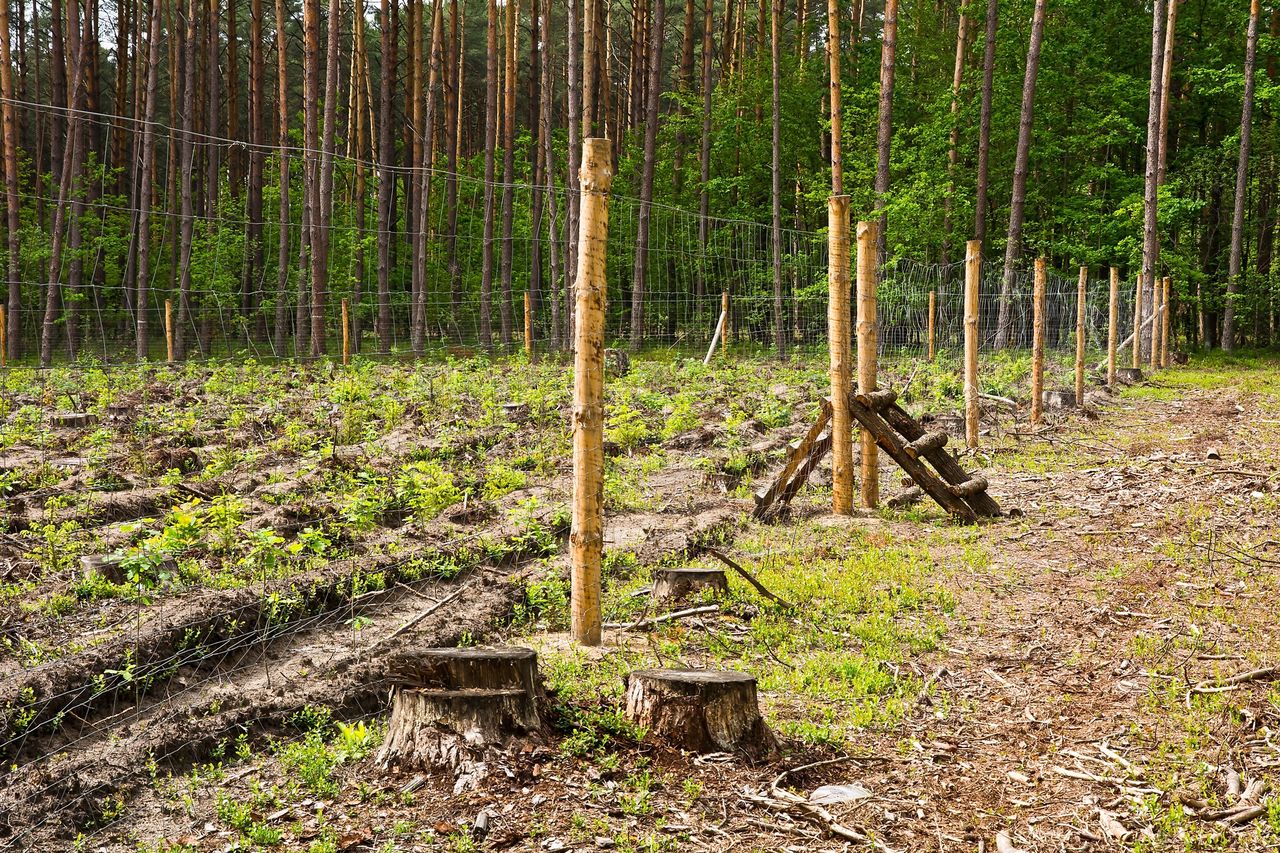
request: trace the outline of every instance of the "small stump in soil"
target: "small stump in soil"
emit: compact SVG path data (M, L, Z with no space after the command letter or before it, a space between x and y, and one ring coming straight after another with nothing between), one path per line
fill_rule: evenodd
M447 769L455 775L455 793L475 788L487 775L489 763L536 740L542 728L538 700L536 652L521 648L487 649L464 648L421 649L394 655L388 661L388 677L404 686L395 692L387 736L375 759L382 767L398 766L413 769Z
M1070 390L1046 390L1042 392L1042 401L1046 407L1059 409L1068 408L1073 408L1077 405L1074 391Z
M1135 384L1144 380L1144 376L1140 368L1117 368L1116 373L1116 377L1118 381L1124 384Z
M710 590L717 596L726 595L728 591L728 583L724 570L717 568L672 568L672 569L654 569L653 599L660 602L685 600L696 595L704 590Z
M755 678L744 673L729 671L651 669L633 672L629 677L626 701L626 716L632 722L647 729L650 736L687 750L705 754L713 752L740 752L753 761L765 760L777 754L777 740L759 714Z
M66 412L54 412L50 416L51 425L58 428L85 428L97 424L99 417L90 413Z

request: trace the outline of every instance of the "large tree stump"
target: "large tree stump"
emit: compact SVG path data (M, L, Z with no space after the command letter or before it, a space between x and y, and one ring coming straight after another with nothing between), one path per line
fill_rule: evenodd
M1146 379L1140 368L1129 367L1131 368L1118 368L1116 372L1117 380L1122 384L1136 384Z
M755 678L744 673L729 671L651 669L633 672L629 677L626 701L626 716L632 722L648 730L650 736L694 752L741 752L752 760L763 760L771 757L778 751L776 738L761 717L758 709Z
M1074 390L1054 389L1043 390L1042 399L1044 406L1057 409L1070 408L1075 408L1077 404L1076 396Z
M685 600L704 590L711 590L717 595L726 595L728 591L728 583L724 570L717 568L673 568L671 569L654 569L653 574L654 581L652 597L657 602Z
M542 727L538 704L536 652L521 648L491 649L443 649L410 650L390 656L387 665L388 678L402 685L395 694L386 738L375 759L383 768L394 765L415 769L439 768L451 771L455 777L455 793L475 788L487 774L490 762L537 739Z

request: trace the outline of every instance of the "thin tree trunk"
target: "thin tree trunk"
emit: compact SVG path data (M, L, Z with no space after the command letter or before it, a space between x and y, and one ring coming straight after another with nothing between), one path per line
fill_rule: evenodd
M941 262L945 267L950 261L953 227L953 211L956 192L956 172L958 161L959 130L958 115L967 44L969 18L967 5L961 5L957 31L955 57L952 84L952 95L950 111L951 128L949 137L948 158L948 187L944 202L943 241Z
M712 111L713 20L714 0L705 0L702 54L702 76L703 116L700 158L699 234L699 246L704 253L709 240L709 199ZM706 292L705 256L698 267L698 274L695 281L695 296L699 301Z
M287 67L287 49L284 0L274 0L277 62L277 136L279 167L279 214L276 301L274 323L274 352L277 357L284 356L287 338L290 231L290 196Z
M1244 74L1245 84L1242 109L1239 154L1237 168L1226 300L1223 313L1222 346L1224 351L1230 352L1236 348L1236 303L1239 298L1241 281L1245 207L1247 189L1249 152L1251 133L1256 59L1260 10L1259 0L1252 0L1249 20Z
M500 266L501 299L500 306L500 339L503 350L509 350L512 342L513 317L512 270L513 253L515 112L516 108L516 25L519 12L519 0L506 0L505 9L504 54L505 59L502 139L503 154L502 223Z
M1037 73L1044 32L1046 0L1036 0L1023 86L1019 131L1015 160L1010 216L998 313L995 349L1002 349L1009 345L1012 328L1012 301L1016 268L1022 252L1022 236Z
M772 135L771 184L771 223L772 265L774 300L774 326L775 346L779 359L785 359L786 351L782 257L781 155L781 65L780 22L783 8L783 0L772 0L770 17L771 25L771 131ZM765 40L761 32L761 41Z
M391 23L390 0L382 0L379 15L380 45L380 61L378 217L377 317L376 328L379 353L390 353L391 341L390 271L391 263L391 240L395 214L394 191L395 184L394 157L393 105L395 38Z
M1142 302L1144 315L1155 316L1156 297L1160 283L1158 213L1158 194L1161 121L1160 122L1166 15L1165 0L1154 0L1148 114L1144 195L1143 264L1143 293ZM1156 325L1153 321L1145 334L1135 333L1134 348L1145 352L1156 345Z
M1159 123L1159 144L1157 184L1163 186L1166 178L1168 157L1168 121L1170 104L1174 50L1176 42L1176 21L1181 0L1167 0L1168 7L1162 68L1162 79Z
M366 25L364 0L356 0L353 6L353 53L351 73L353 95L351 113L355 126L355 150L354 161L355 181L353 202L355 209L356 244L353 263L350 329L351 351L358 354L361 350L362 328L362 304L366 270L365 244L367 197L366 159L369 145L366 120L366 98L370 93L367 76L367 56L365 44L365 31Z
M632 278L630 348L634 351L638 350L644 337L646 284L656 158L657 136L662 83L665 28L665 0L655 0L647 65L649 74L645 104L643 159L635 254Z
M484 172L484 199L480 320L480 343L487 351L493 347L492 333L493 241L495 154L494 150L497 143L498 24L496 0L488 0L487 31L487 55Z
M264 215L263 187L267 139L265 131L265 74L263 44L263 0L250 0L249 116L249 147L246 210L248 222L245 274L242 284L244 299L243 303L247 334L251 343L260 340L265 327L265 319L259 310L265 262L263 241Z
M582 101L580 69L580 41L582 17L582 0L569 0L566 31L566 105L567 109L568 167L565 232L566 236L564 314L565 345L571 347L574 336L573 332L578 229L581 143Z
M441 54L443 35L443 14L440 0L433 0L431 34L425 110L420 131L423 135L422 144L421 180L418 187L417 200L418 253L417 262L419 266L418 283L413 309L411 343L415 355L421 355L424 348L426 324L426 265L430 232L430 206L432 169L434 165L434 129L438 110L438 84L441 66Z
M197 0L188 0L185 27L185 37L182 47L184 58L181 177L178 181L181 193L179 283L179 301L173 334L175 358L180 361L186 358L186 326L191 313L191 268L195 211L193 193L194 189L192 177L195 163L195 135L194 126L196 103L195 86L196 82Z
M683 98L688 96L691 90L694 70L694 60L695 0L685 0L681 52L681 60L679 69L678 88L682 98L680 112L682 118L688 114L683 104ZM675 150L673 156L673 180L676 199L681 198L684 184L684 167L685 151L688 141L682 123L678 128L675 138Z
M983 64L983 79L980 112L977 175L976 182L974 235L985 250L988 197L990 153L990 140L993 106L995 58L998 10L998 0L988 0L985 24L985 40Z
M454 130L460 123L461 101L461 59L463 55L461 40L458 0L451 0L450 50L449 55L450 80L446 85L446 152L447 164L446 187L446 205L447 227L446 246L452 321L456 324L461 311L462 293L462 275L457 249L458 163L459 149L459 136Z
M560 348L561 318L559 284L559 244L557 232L558 198L555 183L555 173L554 148L551 130L554 93L551 63L548 56L542 56L541 69L540 136L544 154L544 174L547 182L544 189L549 215L547 232L550 273L548 298L551 312L551 344L554 349ZM550 44L552 35L551 20L552 2L545 0L542 9L541 35L543 44Z
M885 5L882 44L877 142L877 167L875 179L875 210L879 214L880 226L878 233L877 256L878 263L884 264L887 253L887 214L885 210L886 198L890 184L890 160L893 126L893 97L896 57L898 0L887 0Z
M832 194L837 196L844 195L843 174L842 147L843 134L842 129L841 59L839 19L839 0L828 0L828 42L827 47L829 71L829 106L831 142L830 146Z
M21 302L20 209L17 145L17 133L10 39L10 19L9 0L0 0L0 95L4 99L2 112L4 169L6 200L7 274L7 357L14 361L20 356Z
M150 277L151 227L151 211L152 189L155 177L156 145L154 125L158 102L158 84L161 44L160 0L151 0L149 33L147 47L144 119L142 129L142 159L139 204L136 292L137 296L135 341L137 358L141 361L147 359L149 350L148 309Z

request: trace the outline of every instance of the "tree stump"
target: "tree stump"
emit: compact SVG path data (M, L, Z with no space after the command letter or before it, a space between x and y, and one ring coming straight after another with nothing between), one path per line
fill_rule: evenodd
M401 685L394 695L387 736L374 760L383 767L394 765L415 769L442 768L455 775L455 793L473 789L484 779L491 761L536 739L542 728L538 699L536 652L525 648L477 649L440 648L405 651L390 656L387 665L388 678Z
M1144 376L1141 369L1129 367L1127 368L1117 368L1116 375L1117 380L1123 384L1135 384L1144 380Z
M704 590L711 590L718 596L728 594L728 583L724 570L717 568L672 568L672 569L654 569L653 599L658 602L685 600Z
M1076 396L1073 390L1045 390L1042 395L1042 400L1044 405L1049 408L1072 408L1076 407Z
M52 426L60 428L84 428L98 424L98 417L91 413L67 412L55 412L50 415L50 421Z
M740 752L752 760L765 760L777 753L777 740L761 717L758 708L755 678L744 673L729 671L652 669L633 672L629 677L626 701L626 716L632 722L647 729L650 736L697 753Z

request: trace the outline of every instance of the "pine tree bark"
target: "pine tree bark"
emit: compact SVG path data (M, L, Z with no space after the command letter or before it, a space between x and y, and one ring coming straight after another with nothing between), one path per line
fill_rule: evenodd
M832 195L839 196L844 195L842 148L843 148L841 74L841 60L839 0L828 0L828 40L827 47L829 75L830 150Z
M948 187L944 202L943 237L941 262L944 267L949 264L952 244L953 222L953 211L956 192L956 172L958 161L959 130L958 115L967 47L969 15L967 6L962 1L957 29L955 57L952 82L952 95L950 111L951 128L949 137L948 156Z
M313 234L312 250L311 355L315 357L324 356L326 348L325 308L329 289L328 261L333 210L333 196L336 114L338 96L340 13L339 0L330 0L328 10L328 30L324 95L323 128L317 210L312 215L317 224Z
M391 304L390 291L391 243L395 212L394 134L393 121L395 34L392 28L390 0L381 0L379 16L380 44L380 65L379 134L378 223L377 299L376 331L378 351L384 354L391 352Z
M786 341L782 257L782 236L781 115L781 66L780 21L783 10L783 0L772 0L770 7L771 99L771 215L772 272L773 278L775 348L779 359L786 359ZM761 42L765 38L761 32Z
M248 221L245 274L242 284L244 299L243 304L248 335L251 342L260 339L265 327L264 319L259 310L263 277L265 266L263 235L265 225L263 205L265 158L267 140L265 130L265 76L263 42L263 0L250 0L250 41L248 114L250 143L248 161L246 212Z
M487 0L487 60L485 114L484 193L484 215L482 245L482 266L479 343L488 351L493 348L492 329L493 256L495 192L494 182L495 172L495 148L497 143L498 77L498 24L496 0Z
M1039 61L1044 33L1046 0L1036 0L1024 78L1018 139L1015 160L1010 218L1006 247L995 340L995 349L1003 349L1009 345L1012 329L1012 300L1017 265L1022 253L1022 237L1034 108L1034 100Z
M151 0L149 32L147 46L144 118L142 129L142 158L139 203L137 257L135 352L138 361L147 360L149 349L149 302L151 238L151 216L152 188L155 178L156 144L154 126L158 103L158 85L161 45L160 0Z
M566 235L564 313L564 341L571 349L574 336L574 316L580 188L580 175L582 106L580 38L582 30L582 0L569 0L566 33L566 95L568 152L567 211L565 227Z
M6 203L7 275L7 358L14 360L20 357L21 305L20 204L18 170L16 112L14 101L13 66L10 42L10 15L9 0L0 0L0 96L4 98L1 120L2 126Z
M898 0L886 0L885 6L881 58L879 108L877 138L877 167L875 181L875 209L879 216L879 224L877 243L877 263L884 264L887 253L887 215L885 208L891 175L890 167L891 161L893 98L896 59Z
M558 217L558 197L555 184L556 174L552 133L552 116L554 88L552 74L552 63L547 55L541 57L540 139L544 154L543 174L546 180L545 193L548 212L547 240L550 274L547 298L550 308L550 332L552 349L559 349L561 345L561 328L560 259L557 221ZM545 0L542 9L541 37L544 45L552 43L552 2Z
M699 245L704 252L710 238L709 229L709 197L712 115L712 66L714 50L713 39L713 20L714 0L705 0L702 54L702 80L703 116L700 157L699 235ZM695 281L695 298L700 301L707 291L705 263L700 263Z
M657 135L662 87L663 53L665 34L665 0L655 0L648 57L645 63L648 71L647 92L645 99L643 158L635 253L632 277L630 348L637 352L643 340L645 329L645 303L653 193L656 165Z
M276 297L274 324L274 354L278 357L284 356L287 344L289 271L290 267L290 193L288 101L286 18L284 0L274 0L277 62L277 125L279 210Z
M1163 186L1166 180L1169 144L1169 113L1172 83L1172 72L1176 39L1176 21L1181 0L1167 0L1168 6L1162 67L1162 84L1161 88L1158 165L1157 184Z
M450 286L451 317L456 324L461 308L462 298L462 278L457 249L457 226L459 137L454 130L459 124L461 105L461 66L462 50L458 0L451 0L450 48L449 55L449 78L446 84L446 156L447 164L446 187L446 213L447 221L446 244L447 263Z
M179 248L179 299L173 334L175 360L182 361L186 356L186 326L191 313L191 269L195 210L193 179L195 161L196 57L197 35L197 0L188 0L186 10L185 35L182 46L183 56L182 137L181 176L178 180L181 197Z
M984 249L986 245L986 225L988 200L990 150L990 139L993 107L995 58L999 0L988 0L985 24L985 40L983 64L983 79L980 112L977 173L975 197L975 218L974 231L975 237Z
M1154 0L1152 34L1144 195L1144 216L1142 269L1144 293L1142 299L1144 316L1154 316L1157 306L1160 283L1159 264L1158 199L1161 121L1160 121L1166 15L1165 0ZM1134 348L1144 353L1150 352L1156 345L1156 325L1153 321L1142 335L1135 331Z
M1244 69L1245 83L1241 119L1240 142L1237 168L1226 300L1223 313L1222 350L1232 352L1237 346L1236 310L1241 288L1245 206L1248 176L1248 162L1250 146L1260 8L1259 0L1252 0L1248 27L1245 65Z
M503 351L509 351L512 343L513 323L512 267L513 259L514 193L516 94L517 71L516 64L516 27L519 10L519 0L506 0L504 32L504 85L502 112L503 184L501 204L502 223L500 263L501 300L500 305L500 338Z

